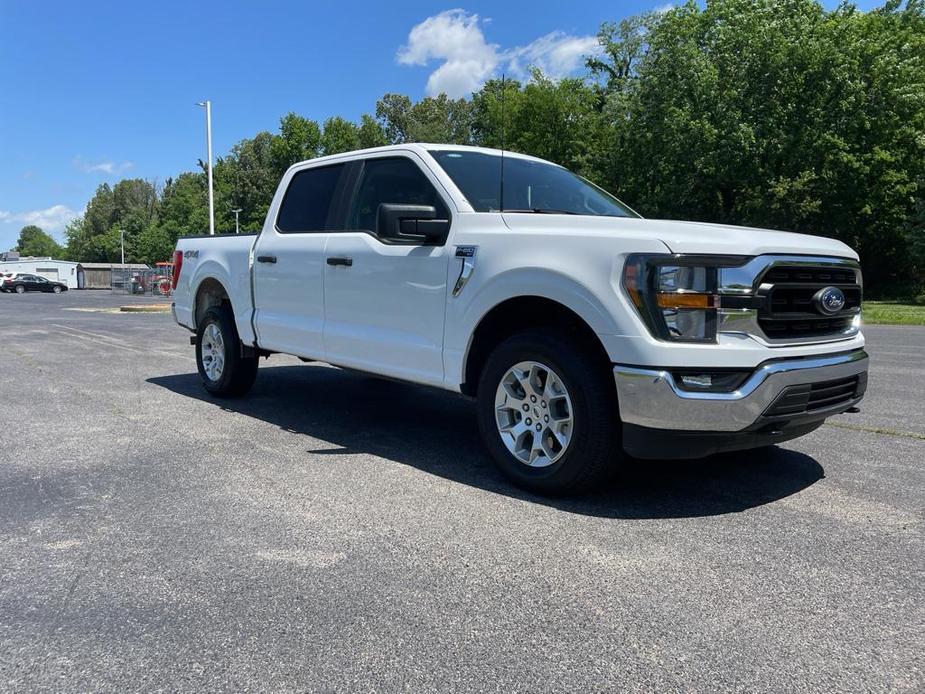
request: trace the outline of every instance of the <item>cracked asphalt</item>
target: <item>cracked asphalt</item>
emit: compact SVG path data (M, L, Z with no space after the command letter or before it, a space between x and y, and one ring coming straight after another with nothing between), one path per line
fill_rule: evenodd
M168 315L107 313L125 297L74 291L59 295L0 295L0 691L689 691L925 691L925 397L925 328L870 326L865 330L872 359L870 389L859 414L839 416L816 432L768 451L731 454L700 461L632 463L614 487L584 499L549 500L522 493L499 477L479 445L472 403L453 395L278 357L262 364L255 389L244 400L216 401L200 388L188 336Z

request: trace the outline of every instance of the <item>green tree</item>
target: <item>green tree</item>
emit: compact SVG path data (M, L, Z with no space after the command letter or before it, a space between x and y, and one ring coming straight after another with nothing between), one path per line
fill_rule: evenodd
M157 218L158 193L155 184L141 179L124 179L111 188L108 184L101 184L88 204L84 215L75 219L66 227L67 247L67 256L78 261L103 261L116 262L121 258L122 236L120 232L124 232L126 261L134 260L134 243L139 234Z
M410 141L409 131L411 126L411 118L410 113L412 106L411 99L406 95L387 93L376 103L376 117L382 125L387 142L392 144Z
M320 144L321 155L329 155L360 149L359 129L355 124L343 118L338 116L327 119L324 123Z
M280 134L271 137L269 144L269 156L275 173L280 177L292 164L317 157L321 144L321 130L317 122L290 112L280 120Z
M908 223L922 194L919 184L925 170L925 13L921 0L888 3L881 9L865 13L846 3L829 13L816 0L711 0L702 8L694 1L645 22L644 50L635 44L638 35L604 32L604 58L590 66L606 79L607 97L603 111L607 130L594 157L607 185L650 216L673 217L770 227L833 236L859 249L869 287L881 292L911 276ZM627 69L618 56L634 55Z
M208 226L208 213L206 183L205 173L186 172L177 177L166 181L160 196L157 219L147 225L136 238L134 254L137 261L151 264L169 259L179 237L206 233Z
M660 12L647 12L615 22L603 22L597 38L601 48L601 55L589 58L586 63L592 73L604 78L606 89L612 92L625 90L629 82L637 77L637 66L645 58L648 48L647 38L650 30L659 20Z
M388 139L382 125L374 118L368 114L363 114L358 129L358 144L360 148L370 148L388 145Z
M48 234L39 227L34 225L27 225L21 229L18 241L15 249L23 256L48 257L59 259L64 257L64 249Z
M377 102L376 115L382 125L387 141L391 143L416 142L470 144L472 137L473 113L472 103L464 99L450 99L444 94L434 97L426 97L415 104L405 95L388 93Z
M251 139L245 139L236 144L229 155L218 160L215 169L215 206L217 231L234 231L234 215L230 210L241 208L240 221L243 229L259 229L262 225L274 193L282 175L290 165L308 157L303 156L308 150L299 153L294 146L284 149L295 159L291 161L280 159L279 137L266 132L261 132ZM311 151L313 157L317 152L317 143Z
M155 224L151 224L141 231L135 240L133 256L136 261L151 264L169 260L176 245L177 238L182 235L171 223L162 222Z
M505 79L502 99L502 80L491 80L473 95L473 140L482 146L499 147L501 143L503 112L504 145L508 149L548 159L593 178L595 174L591 154L599 145L597 141L601 138L602 121L601 116L602 94L599 87L582 79L553 80L535 70L530 81L524 85Z

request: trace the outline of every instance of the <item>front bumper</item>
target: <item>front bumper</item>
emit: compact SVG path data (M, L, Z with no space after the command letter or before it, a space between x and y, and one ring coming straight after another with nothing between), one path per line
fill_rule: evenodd
M617 365L613 368L624 431L624 449L638 457L700 457L720 450L739 449L769 444L802 435L819 426L827 417L848 410L860 401L866 388L869 357L862 349L833 355L768 361L758 366L736 391L722 393L686 390L679 386L669 370ZM833 401L824 397L811 399L810 393L816 385L822 397L829 383L840 384L832 387L842 396Z

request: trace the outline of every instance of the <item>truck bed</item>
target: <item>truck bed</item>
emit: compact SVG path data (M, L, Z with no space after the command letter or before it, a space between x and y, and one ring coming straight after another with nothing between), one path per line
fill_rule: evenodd
M191 330L195 330L196 322L193 312L198 291L208 291L210 282L219 282L228 292L231 302L239 335L244 344L254 344L255 337L251 322L253 310L250 276L250 253L259 234L249 234L189 236L179 238L176 251L182 255L182 267L174 294L174 311L177 322Z

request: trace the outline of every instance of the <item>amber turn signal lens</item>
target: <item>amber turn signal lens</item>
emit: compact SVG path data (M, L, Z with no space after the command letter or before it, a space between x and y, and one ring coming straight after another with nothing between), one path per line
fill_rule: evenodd
M660 293L656 295L657 307L664 309L707 309L715 307L714 296L710 294L690 293Z

